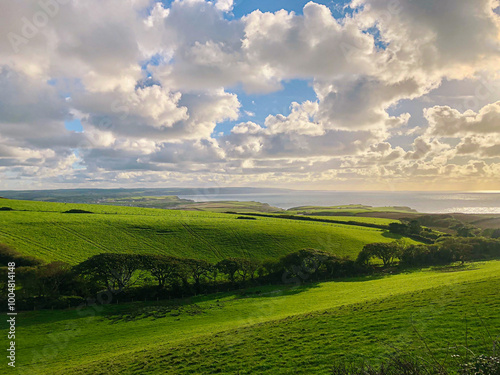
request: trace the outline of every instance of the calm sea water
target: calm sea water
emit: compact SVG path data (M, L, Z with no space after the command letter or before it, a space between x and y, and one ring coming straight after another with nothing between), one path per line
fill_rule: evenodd
M321 191L291 191L284 194L204 194L184 196L180 198L191 199L198 202L227 200L250 201L256 201L265 203L285 209L300 206L312 205L319 206L327 206L353 204L360 204L372 206L407 206L420 212L433 213L449 213L453 212L468 213L493 213L500 214L500 192L419 192L343 192Z

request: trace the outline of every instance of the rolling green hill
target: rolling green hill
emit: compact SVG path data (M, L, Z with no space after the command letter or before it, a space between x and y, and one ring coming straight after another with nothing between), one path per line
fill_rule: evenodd
M12 211L0 211L0 243L11 245L22 254L35 256L46 261L62 261L75 264L97 254L106 252L164 254L215 261L230 257L242 257L258 259L277 258L303 248L313 248L355 258L365 243L393 241L394 237L379 229L337 224L288 220L269 217L259 217L255 220L238 220L236 215L218 213L96 205L53 203L0 199L0 207L9 207ZM92 213L64 213L76 209Z
M418 212L408 207L401 207L397 206L389 207L377 207L355 204L348 205L343 205L327 207L328 206L303 206L291 208L287 210L290 213L297 213L307 215L316 215L329 216L344 215L348 216L352 215L372 213L387 213L410 214Z
M112 205L147 208L177 209L181 210L202 211L219 212L223 213L228 211L233 212L284 212L286 211L269 205L269 204L251 201L220 201L196 202L191 200L181 199L176 196L140 196L136 197L116 198L106 198L97 203L107 205Z
M438 268L396 275L306 285L299 287L260 287L240 292L196 297L183 301L147 302L119 305L112 298L109 304L76 310L24 312L18 316L18 371L31 374L147 374L151 373L194 374L204 373L243 374L327 374L334 361L344 358L377 360L400 349L410 347L420 353L426 351L416 332L422 336L437 359L442 360L455 353L465 354L466 317L467 321L468 348L477 353L485 351L500 332L500 317L499 260L459 267Z

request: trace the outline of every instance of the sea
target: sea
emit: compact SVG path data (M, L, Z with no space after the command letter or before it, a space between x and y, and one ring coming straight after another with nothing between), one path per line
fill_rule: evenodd
M376 207L389 206L402 206L409 207L423 213L457 213L480 214L500 214L500 191L449 192L358 192L336 191L291 191L278 193L225 194L208 194L184 195L179 197L199 202L214 201L255 201L269 204L269 205L285 209L301 206L332 206L354 204L359 204Z

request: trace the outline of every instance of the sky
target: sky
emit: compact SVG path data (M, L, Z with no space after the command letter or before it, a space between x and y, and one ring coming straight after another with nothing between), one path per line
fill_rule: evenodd
M0 2L0 190L98 187L202 187L245 186L325 190L457 190L500 190L500 5L498 0L353 0L349 1L241 0L87 0L29 0Z

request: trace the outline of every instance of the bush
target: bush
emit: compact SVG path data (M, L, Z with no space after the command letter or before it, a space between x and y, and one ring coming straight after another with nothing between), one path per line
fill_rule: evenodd
M423 266L440 265L452 263L456 257L453 251L449 248L432 245L428 246L424 245L411 245L404 249L403 249L400 255L400 264L404 266Z
M18 267L29 266L33 266L41 264L42 262L34 257L22 255L18 252L7 245L3 244L0 244L0 266L7 266L7 263L11 262L15 262L17 268Z
M23 286L23 291L33 296L55 298L65 294L73 294L77 288L75 284L75 274L73 273L70 265L63 262L50 262L52 263L36 266L38 267L26 267L18 268L19 279Z
M460 371L460 375L487 375L500 374L500 357L495 357L483 355L479 355L467 363L462 365L462 367Z
M295 282L311 280L317 281L341 277L352 276L359 274L363 271L355 262L346 258L342 258L330 253L313 249L305 249L292 253L280 259L277 266L283 276L283 281L288 282L292 281Z
M478 237L466 238L448 237L433 245L411 245L402 251L400 257L401 264L405 266L424 266L448 264L457 261L465 262L466 261L483 260L500 258L500 241L494 239Z
M92 214L93 212L88 211L80 209L71 209L67 211L62 212L64 213L77 214Z
M77 296L63 296L49 303L53 308L58 309L63 309L73 307L77 307L85 303L86 301L83 297Z

